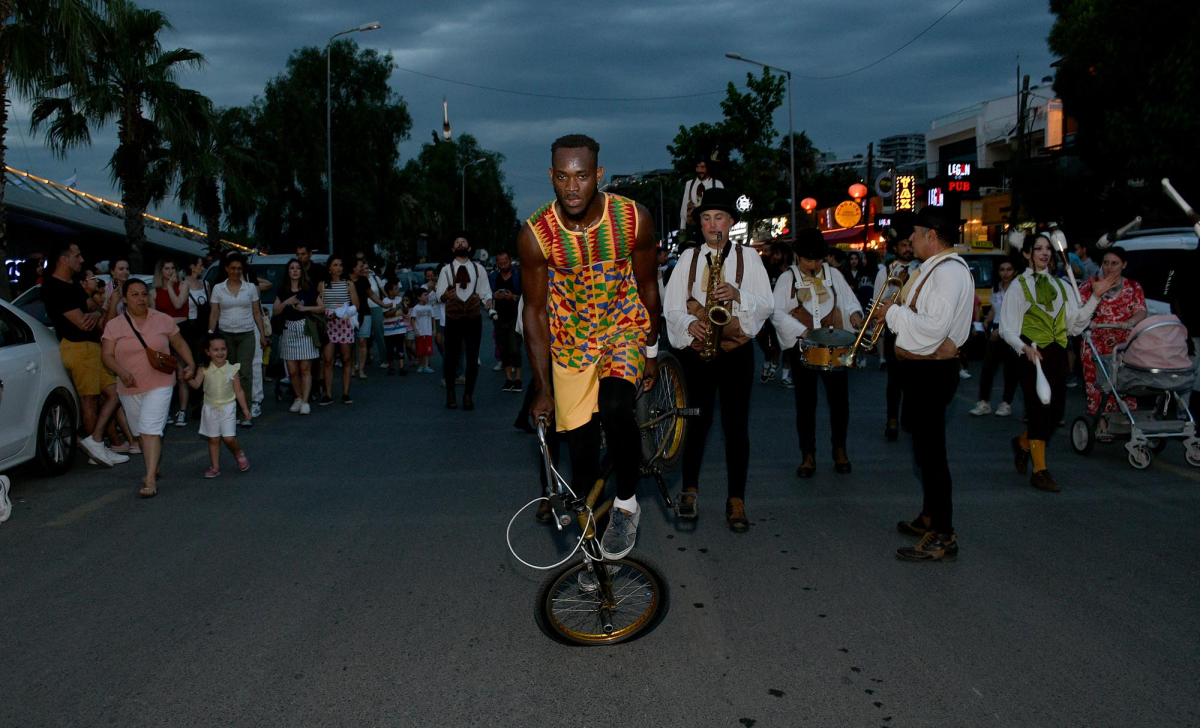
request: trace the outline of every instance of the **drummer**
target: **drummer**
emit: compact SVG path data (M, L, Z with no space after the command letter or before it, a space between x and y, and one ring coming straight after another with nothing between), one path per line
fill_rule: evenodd
M828 247L820 231L812 227L799 230L795 243L795 251L798 261L781 274L774 289L774 309L771 320L778 334L781 349L785 351L798 346L801 339L810 345L831 343L833 339L848 351L863 320L862 308L842 273L825 263ZM812 368L805 359L805 350L801 346L797 357L799 364L794 373L797 426L802 462L795 474L800 478L811 478L816 472L816 448L815 425L818 377L823 380L830 411L831 437L835 473L850 474L851 466L846 447L849 413L848 370L843 367L834 370Z

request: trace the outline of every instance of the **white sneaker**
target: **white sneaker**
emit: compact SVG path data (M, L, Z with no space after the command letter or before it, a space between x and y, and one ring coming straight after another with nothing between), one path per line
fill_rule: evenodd
M791 377L789 376L781 379L780 383L782 387L790 389L794 388L794 383Z
M388 365L387 361L384 361L381 363L379 368L383 369L387 369Z
M182 427L186 426L187 422L187 417L185 411L181 409L176 414L174 420L174 426L178 427Z
M6 476L0 474L0 523L7 521L11 515L12 507L9 495L11 484L10 479Z
M296 398L291 406L290 405L289 412L296 413L300 412L301 408L304 403L300 398Z
M253 402L251 409L251 416L254 418L260 417L262 413L261 404L258 402Z
M116 453L106 448L105 449L106 453L113 464L122 464L127 462L131 459L127 455Z
M990 403L985 400L981 400L968 412L973 416L982 416L990 414L994 411L990 408Z
M1002 402L998 407L995 412L995 416L1004 417L1010 416L1012 412L1012 409L1010 404L1006 402Z
M959 377L964 380L973 378L969 371L964 369L959 370Z
M498 362L497 363L493 368L492 371L497 372L498 372L502 371L503 367L502 363Z
M311 410L310 405L304 401L300 406L299 410L299 414L304 415L309 415Z
M110 453L104 445L96 441L91 435L80 440L79 443L85 452L99 465L106 467L113 467L114 463L109 454Z

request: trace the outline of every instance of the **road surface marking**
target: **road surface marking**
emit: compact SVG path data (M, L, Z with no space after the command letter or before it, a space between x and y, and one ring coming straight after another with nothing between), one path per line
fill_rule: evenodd
M120 499L130 497L130 491L124 489L114 491L86 503L70 511L58 519L47 523L45 527L59 527L68 525L101 508Z

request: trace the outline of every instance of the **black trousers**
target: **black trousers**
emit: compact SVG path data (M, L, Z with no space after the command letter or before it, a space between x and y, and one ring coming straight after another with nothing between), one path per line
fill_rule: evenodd
M599 476L601 437L602 428L616 476L618 498L627 499L634 496L640 476L641 456L641 443L634 407L637 388L632 382L614 377L605 377L600 380L598 398L598 415L585 425L562 433L567 444L571 462L571 488L581 497L586 496Z
M911 427L913 456L921 477L923 492L922 514L930 518L932 528L940 534L953 533L952 510L952 482L946 455L946 412L960 382L958 359L936 361L930 360L898 360L896 367L903 380L905 416Z
M828 405L830 409L831 443L834 448L846 446L849 417L849 374L848 370L834 371L813 370L801 365L792 374L794 386L796 409L796 423L801 453L816 453L816 417L818 393L817 388L818 380L823 381Z
M900 409L903 390L901 375L902 368L898 368L895 352L896 336L889 330L885 330L883 337L884 347L884 358L887 364L886 409L886 416L888 420L898 420L900 415Z
M1066 382L1068 370L1066 349L1056 344L1051 344L1038 350L1042 353L1042 369L1051 387L1051 402L1047 405L1043 405L1036 392L1036 367L1024 355L1019 358L1020 381L1028 422L1028 435L1031 440L1048 441L1065 414Z
M522 363L521 351L523 347L522 336L516 332L516 318L509 320L499 319L494 326L497 347L499 351L499 357L503 367L521 367Z
M719 353L712 362L704 362L697 351L689 347L676 352L687 382L689 407L700 408L699 416L689 423L683 459L682 478L684 487L697 487L708 433L713 421L716 397L720 396L722 430L725 438L728 498L745 498L750 446L748 432L750 399L754 374L754 347L748 342L731 351Z
M980 380L979 400L989 401L995 374L998 368L1003 366L1003 392L1002 401L1011 405L1019 382L1018 371L1019 364L1018 357L1009 344L1001 338L994 340L989 339L987 342Z
M458 319L448 319L444 328L445 351L443 358L443 373L448 393L453 393L457 367L460 355L465 351L465 377L464 396L472 396L478 374L479 366L478 362L482 330L482 316L468 316Z

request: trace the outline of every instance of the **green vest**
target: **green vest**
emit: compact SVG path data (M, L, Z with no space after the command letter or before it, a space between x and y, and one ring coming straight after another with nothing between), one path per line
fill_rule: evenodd
M1067 296L1065 288L1061 280L1055 279L1063 299L1063 304L1054 318L1050 317L1049 313L1037 304L1029 288L1025 276L1019 278L1026 299L1030 305L1023 319L1021 334L1042 349L1053 342L1065 348L1067 344L1067 329L1065 319Z

